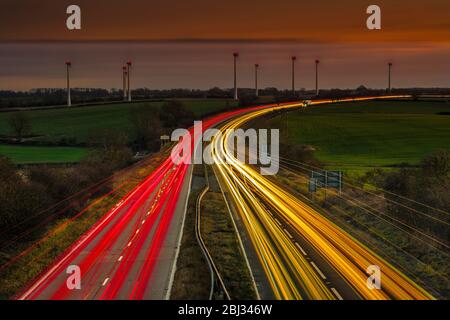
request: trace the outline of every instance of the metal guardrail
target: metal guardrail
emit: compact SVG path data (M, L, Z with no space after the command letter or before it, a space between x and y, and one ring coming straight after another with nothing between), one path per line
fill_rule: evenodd
M204 256L207 261L211 276L211 286L209 300L212 300L213 298L215 286L215 280L217 280L220 290L224 293L226 300L231 300L230 296L227 290L222 277L206 245L201 233L201 202L208 191L210 187L209 183L208 174L205 167L205 173L206 185L197 198L196 205L196 224L195 231L197 240L201 248L202 252Z

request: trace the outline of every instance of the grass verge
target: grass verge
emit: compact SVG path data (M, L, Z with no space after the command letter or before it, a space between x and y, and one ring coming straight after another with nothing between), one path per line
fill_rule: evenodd
M256 299L256 295L250 273L247 266L243 252L241 250L233 224L224 199L212 170L208 170L209 174L210 189L206 194L203 199L201 207L202 213L202 235L209 252L221 275L225 285L230 295L231 299L235 300Z
M0 299L7 299L12 297L31 281L44 271L50 264L68 248L119 201L123 197L135 187L160 164L167 154L159 153L143 160L136 166L123 170L114 177L111 188L112 190L117 189L114 193L108 194L95 199L90 199L88 203L89 207L75 219L66 218L57 220L46 226L44 231L40 230L43 235L38 239L32 242L27 242L16 243L0 252L0 264L1 266L15 257L21 257L0 271Z
M450 294L450 282L447 275L450 271L450 261L448 256L440 250L433 249L417 239L418 234L412 235L406 233L395 227L390 223L375 217L366 209L360 206L355 206L355 201L366 204L372 211L376 210L383 211L386 205L382 193L376 196L348 186L344 188L341 196L335 191L329 189L326 196L324 190L320 190L312 197L308 191L308 185L309 177L281 169L278 175L271 178L285 187L304 201L315 207L326 217L355 238L388 261L413 280L439 298L448 298Z
M195 228L196 226L196 205L197 199L201 191L206 186L204 175L203 166L199 165L194 166L193 176L186 214L184 227L180 250L177 262L175 274L170 298L174 300L199 299L208 299L211 285L208 266L196 238Z

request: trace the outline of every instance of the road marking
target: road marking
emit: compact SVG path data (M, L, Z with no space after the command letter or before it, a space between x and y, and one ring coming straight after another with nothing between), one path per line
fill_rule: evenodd
M102 286L105 286L109 280L109 278L106 278L103 283Z
M332 289L331 287L331 290L336 296L339 300L343 300L342 296L341 296L337 290L333 287Z
M317 266L314 262L311 261L310 263L323 279L326 279L326 277L322 272Z
M130 247L132 243L132 241L130 241L127 246Z
M145 219L144 219L141 224L143 225L145 223Z
M100 228L106 223L109 222L110 219L119 208L115 208L92 229L88 233L85 237L81 238L81 240L77 242L74 248L67 254L55 265L44 275L35 283L34 283L32 287L20 297L17 299L22 300L27 299L29 295L45 281L63 263L85 242ZM140 189L140 187L136 187L134 191L129 195L128 194L127 198L122 200L124 203L130 200Z
M284 231L288 236L290 239L293 239L293 237L285 228Z
M138 234L140 230L141 229L137 229L135 233L136 234Z
M301 251L304 256L307 256L307 254L304 250L299 244L300 243L295 242L295 244L300 251Z
M282 225L280 221L276 218L275 217L275 221L281 226Z

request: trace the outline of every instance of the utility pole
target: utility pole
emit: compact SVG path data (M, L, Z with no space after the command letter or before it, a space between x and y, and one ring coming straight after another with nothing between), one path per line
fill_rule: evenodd
M292 63L292 94L295 95L295 62L297 58L295 57L297 56L293 56L291 57Z
M132 64L131 60L130 62L129 60L127 63L127 72L128 88L128 101L131 102L131 96L130 79L130 72Z
M234 100L238 100L237 80L237 59L239 55L236 51L234 54L233 52L234 62Z
M318 76L319 78L318 71L318 67L320 62L319 60L315 60L315 70L316 76L315 81L316 97L319 96L319 81Z
M123 100L126 101L127 99L127 83L126 85L127 77L127 66L123 66L122 68L123 84Z
M70 107L71 105L71 97L70 80L70 74L71 62L69 61L67 61L65 62L66 66L66 70L67 88L67 106Z
M258 74L259 64L255 64L255 95L257 98L259 94L258 85Z
M392 64L390 61L388 64L388 93L391 93L391 74Z

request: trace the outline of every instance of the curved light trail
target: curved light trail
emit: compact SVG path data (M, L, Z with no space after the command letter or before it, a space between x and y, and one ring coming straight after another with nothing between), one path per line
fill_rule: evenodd
M278 185L235 157L233 146L234 142L233 131L253 119L279 109L299 107L299 104L290 104L269 109L259 110L230 121L221 127L221 133L212 139L212 156L216 162L215 169L220 179L231 196L238 214L244 225L276 298L281 299L331 299L340 298L336 293L336 289L327 287L320 270L315 264L308 262L303 249L294 243L292 236L281 225L280 220L285 221L296 231L297 235L305 239L352 288L362 299L433 299L433 296L417 285L405 275L311 207L301 201ZM365 270L372 265L380 266L382 274L381 290L371 289L367 286L368 275ZM331 102L325 100L312 103L314 104ZM360 98L364 100L372 98Z
M317 212L247 165L238 161L230 152L229 130L242 126L245 122L278 109L301 107L303 103L261 106L227 112L210 118L203 121L203 130L222 124L223 137L212 139L212 155L216 163L214 167L220 182L226 185L249 236L276 298L281 299L330 299L341 298L335 289L329 286L317 266L309 261L301 247L281 225L280 220L287 222L296 232L295 236L301 236L338 272L360 297L368 299L429 299L433 297L389 264ZM165 249L164 256L175 256L165 248L170 230L175 230L177 238L182 227L173 227L175 222L183 217L179 212L180 203L187 199L186 187L189 183L189 161L175 165L169 157L140 184L125 197L63 254L20 295L19 299L146 299L153 297L154 290L159 291L159 299L163 298L160 287L171 281L161 280L157 270L167 270L173 268L173 259L160 258ZM382 290L369 290L366 285L366 267L373 264L380 265L382 272ZM65 270L72 265L80 266L82 281L82 290L69 290L66 283L68 275ZM192 137L193 129L181 140L190 139L192 149L203 141L199 135ZM190 159L192 154L182 154L181 142L174 147L174 152ZM330 99L311 102L312 104L333 102ZM354 101L373 99L369 97L339 101ZM226 160L226 164L219 162L222 158Z
M53 299L57 300L70 299L145 299L156 296L151 292L157 289L159 293L166 284L153 278L160 276L154 274L155 270L162 262L166 264L162 267L168 275L168 269L173 268L173 260L159 259L173 221L176 207L185 207L179 203L183 187L189 184L189 170L191 154L182 152L182 143L178 143L173 149L173 153L180 153L184 161L175 165L170 156L139 185L126 196L97 223L76 242L41 275L20 295L18 299ZM264 107L260 106L252 108L236 110L217 115L203 121L203 131L231 118ZM70 290L65 282L69 276L66 271L70 265L76 265L81 269L82 289ZM191 149L201 142L201 135L194 135L192 128L181 140L190 139ZM173 256L170 247L166 255ZM160 294L155 297L161 299L165 297ZM156 288L156 281L160 288ZM176 229L177 234L181 230ZM182 218L183 214L177 217Z

